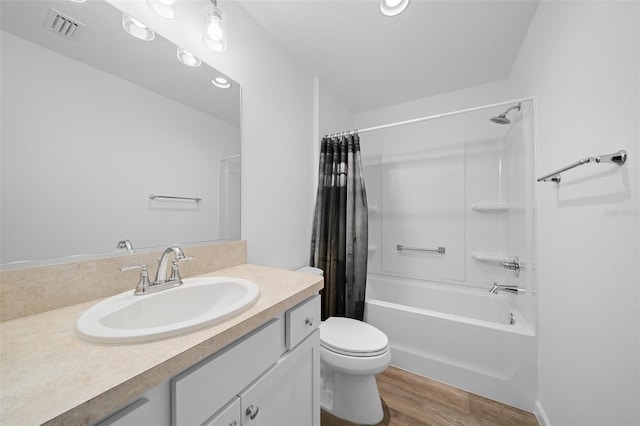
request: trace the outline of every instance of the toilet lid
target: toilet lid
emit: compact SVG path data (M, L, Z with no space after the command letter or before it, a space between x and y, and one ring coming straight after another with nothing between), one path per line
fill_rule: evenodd
M388 348L388 338L382 331L364 322L349 318L335 317L331 317L320 324L320 335L321 345L334 352L350 356L375 356L384 353Z

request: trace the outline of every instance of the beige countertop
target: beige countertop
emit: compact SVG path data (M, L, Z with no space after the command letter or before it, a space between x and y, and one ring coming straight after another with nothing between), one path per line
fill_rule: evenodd
M236 317L216 325L180 336L145 343L109 345L85 342L75 335L75 325L79 315L100 300L75 305L0 323L0 422L3 426L49 424L91 424L158 384L167 380L277 316L321 290L323 285L322 277L255 265L244 264L200 276L231 276L254 281L260 288L260 297L254 305Z

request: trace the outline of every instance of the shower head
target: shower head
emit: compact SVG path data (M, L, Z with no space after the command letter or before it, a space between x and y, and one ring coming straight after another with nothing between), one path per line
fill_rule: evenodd
M490 122L491 121L495 123L504 125L512 123L511 122L506 116L511 110L515 109L520 110L521 108L521 103L517 103L519 104L512 106L509 108L503 113L495 117L490 118Z

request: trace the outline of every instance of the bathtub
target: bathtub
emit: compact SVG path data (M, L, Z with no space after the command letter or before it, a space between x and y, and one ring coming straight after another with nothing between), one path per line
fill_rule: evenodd
M485 290L441 284L429 284L424 282L373 274L368 274L365 310L365 321L382 330L389 337L392 353L392 365L400 368L530 412L534 411L536 390L536 355L535 330L516 307L513 294L491 294Z

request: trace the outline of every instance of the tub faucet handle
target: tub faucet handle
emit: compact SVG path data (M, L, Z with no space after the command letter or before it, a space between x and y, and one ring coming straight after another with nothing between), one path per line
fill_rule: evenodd
M507 269L514 271L516 278L519 277L520 271L520 262L518 256L515 256L513 260L511 261L505 262L501 262L500 266Z

